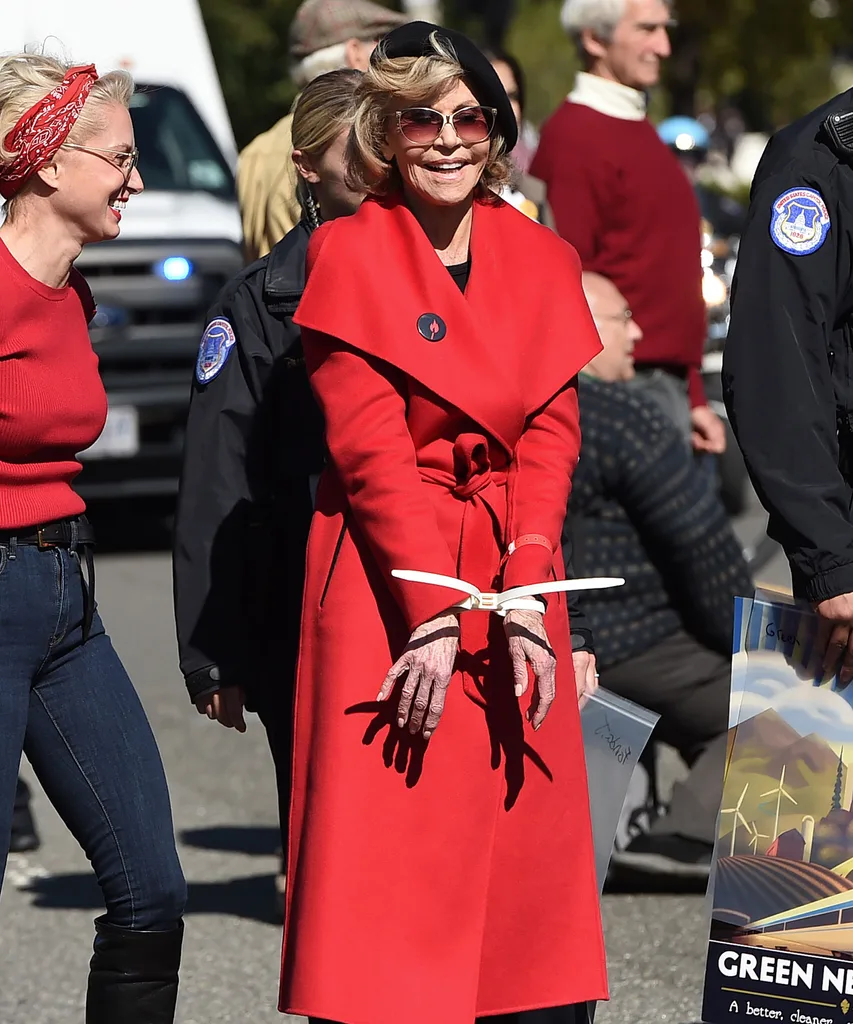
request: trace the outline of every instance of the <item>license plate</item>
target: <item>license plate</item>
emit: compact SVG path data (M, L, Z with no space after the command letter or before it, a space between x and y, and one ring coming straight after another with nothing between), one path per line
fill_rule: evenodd
M130 406L116 406L109 409L104 429L94 444L79 455L82 460L128 457L134 456L139 450L139 421L137 408Z

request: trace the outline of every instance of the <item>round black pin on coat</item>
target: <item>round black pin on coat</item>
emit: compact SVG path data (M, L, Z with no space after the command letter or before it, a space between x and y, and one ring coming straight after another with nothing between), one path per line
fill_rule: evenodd
M435 314L431 313L425 313L419 317L417 324L418 330L422 337L431 342L437 342L442 340L446 334L446 326L442 318Z

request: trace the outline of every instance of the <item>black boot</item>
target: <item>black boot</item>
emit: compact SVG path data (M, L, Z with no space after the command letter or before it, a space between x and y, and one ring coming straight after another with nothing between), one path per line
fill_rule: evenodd
M183 931L183 923L168 931L135 931L110 925L99 919L95 921L96 935L90 967L86 1007L86 1024L174 1024Z

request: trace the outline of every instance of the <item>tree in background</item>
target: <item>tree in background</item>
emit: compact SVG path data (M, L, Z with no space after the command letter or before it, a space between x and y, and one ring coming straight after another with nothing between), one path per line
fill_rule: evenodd
M199 0L238 147L242 148L258 134L267 129L288 111L296 93L288 72L287 36L289 25L301 0Z
M302 0L199 0L238 147L242 148L257 135L266 130L289 111L297 92L289 74L288 28ZM393 0L373 0L387 7L401 9Z
M654 99L653 114L679 113L694 116L704 107L738 106L751 130L772 130L817 106L837 91L832 70L837 59L853 46L853 4L848 0L678 0L676 7L678 26L673 33L673 57L666 63L662 93ZM559 104L569 89L579 62L559 23L561 0L515 0L515 12L507 29L504 45L519 58L528 75L530 92L529 117L537 124ZM477 35L485 0L444 0L448 19L462 21L462 26Z
M828 0L683 0L678 6L678 27L673 34L673 55L667 66L665 81L673 113L695 114L698 97L717 105L728 102L738 107L750 129L768 132L808 112L835 93L832 72L835 56L852 37Z

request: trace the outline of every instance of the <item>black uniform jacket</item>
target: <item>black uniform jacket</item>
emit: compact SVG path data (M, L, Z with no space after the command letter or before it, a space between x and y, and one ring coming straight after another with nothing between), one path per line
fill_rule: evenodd
M724 357L723 381L726 406L755 487L770 516L770 534L783 545L791 564L795 595L815 602L853 590L853 477L850 472L853 441L853 354L851 350L851 313L853 309L853 157L829 135L826 120L853 109L851 90L774 136L762 158L753 183L750 208L741 246L735 282L730 331Z
M306 543L312 511L311 480L323 470L325 455L322 418L312 396L302 356L300 332L291 320L304 288L308 228L301 222L263 259L251 265L224 288L207 319L227 319L237 338L220 372L204 385L194 377L175 530L174 553L175 604L180 661L191 699L220 685L241 685L247 690L247 706L255 706L265 686L290 687L297 653Z

